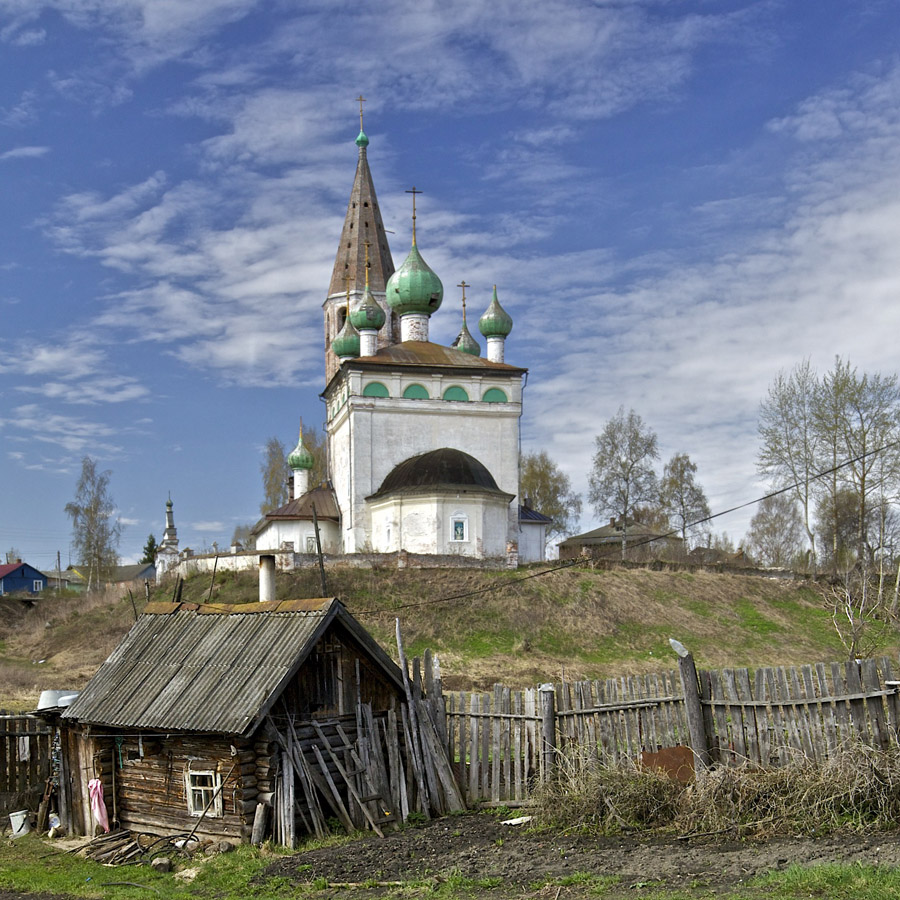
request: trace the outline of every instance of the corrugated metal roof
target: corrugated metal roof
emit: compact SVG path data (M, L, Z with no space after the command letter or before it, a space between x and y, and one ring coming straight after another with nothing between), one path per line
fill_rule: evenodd
M325 628L338 616L359 637L366 639L365 633L336 599L324 599L248 604L226 607L152 603L63 716L88 723L124 728L242 734L258 720L270 698L278 694L315 645ZM378 649L379 660L392 665L384 653Z

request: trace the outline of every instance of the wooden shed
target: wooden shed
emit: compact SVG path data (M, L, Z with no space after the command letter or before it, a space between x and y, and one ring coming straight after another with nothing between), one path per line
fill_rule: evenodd
M292 844L296 811L298 829L316 830L333 809L345 824L371 825L374 816L396 816L396 801L403 794L401 760L375 767L381 778L351 770L361 732L367 730L370 748L389 732L377 722L395 716L405 692L401 670L337 599L328 598L233 605L152 603L61 718L60 809L73 833L94 834L97 823L90 804L89 780L101 779L109 818L129 830L164 835L194 832L200 837L247 840L265 812Z

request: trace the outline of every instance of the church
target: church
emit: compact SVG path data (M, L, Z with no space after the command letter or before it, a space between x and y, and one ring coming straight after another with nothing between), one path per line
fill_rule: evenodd
M519 434L525 369L505 362L505 344L514 324L500 303L496 287L477 326L485 342L485 353L466 325L466 282L461 282L462 327L451 347L429 341L429 320L440 310L445 295L441 280L425 261L417 243L415 189L412 193L412 246L402 264L395 270L367 158L368 141L360 114L357 167L327 295L324 301L325 385L321 395L326 408L327 481L319 486L308 483L314 462L301 437L287 461L293 473L291 501L267 515L254 529L257 550L316 551L316 528L324 552L333 555L401 553L433 558L466 557L507 566L544 559L544 538L549 519L519 502Z

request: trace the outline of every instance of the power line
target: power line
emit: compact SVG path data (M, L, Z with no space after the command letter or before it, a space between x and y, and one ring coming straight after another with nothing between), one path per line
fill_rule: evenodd
M504 589L510 585L557 572L583 563L583 559L579 557L556 566L523 576L507 580L503 583L444 597L407 603L383 609L371 609L354 612L355 616L377 615L396 612L407 609L457 601ZM687 524L684 529L692 528L796 489L810 481L815 481L837 472L866 458L900 446L900 440L890 442L878 448L860 454L825 470L815 473L808 478L801 480L752 500L731 507ZM670 537L678 535L681 529L674 529L666 533L643 539L632 544L633 549Z

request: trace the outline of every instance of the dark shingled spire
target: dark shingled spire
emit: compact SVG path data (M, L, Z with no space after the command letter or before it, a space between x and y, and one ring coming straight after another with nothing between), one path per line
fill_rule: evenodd
M395 271L367 159L368 138L362 130L356 140L359 150L358 163L330 283L328 295L323 305L325 316L325 353L326 383L330 381L339 368L339 361L332 350L332 343L342 328L347 311L347 299L349 294L352 309L363 302L366 289L366 245L368 241L368 275L369 289L384 308L384 294L387 281ZM399 340L399 319L391 314L379 337L378 346L384 346Z

